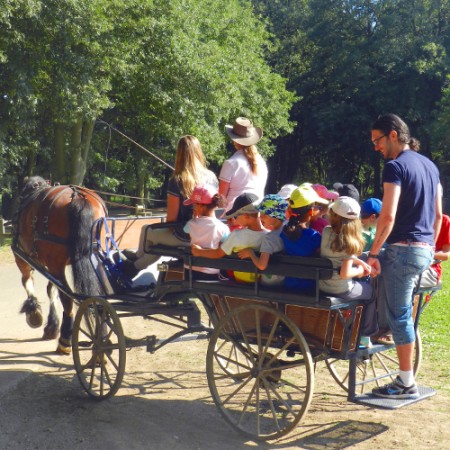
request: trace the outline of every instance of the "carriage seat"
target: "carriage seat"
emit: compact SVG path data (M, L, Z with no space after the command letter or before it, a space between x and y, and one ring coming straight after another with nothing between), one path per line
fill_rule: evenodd
M241 260L235 254L218 259L213 259L192 256L189 247L172 247L161 245L154 245L152 249L152 254L172 257L173 261L169 264L165 263L162 269L166 271L172 271L172 275L165 278L165 282L176 283L186 285L195 290L214 292L219 288L221 293L236 296L257 297L282 303L314 305L332 309L339 308L354 302L359 303L365 303L365 301L357 300L344 300L338 297L322 293L318 288L318 280L331 278L334 270L331 262L328 258L314 257L301 257L282 254L273 254L267 268L263 271L258 270L250 260ZM316 280L316 289L305 291L286 290L283 286L268 286L261 283L258 276L254 283L244 283L231 280L204 281L192 279L188 276L184 277L184 264L189 267L198 266L217 268L224 271L231 270L254 273L258 275L262 273L295 277ZM179 277L173 274L180 273Z

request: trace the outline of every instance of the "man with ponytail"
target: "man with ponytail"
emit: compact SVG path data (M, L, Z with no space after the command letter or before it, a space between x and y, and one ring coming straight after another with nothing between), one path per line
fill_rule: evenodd
M430 264L433 259L435 240L439 234L442 218L442 202L438 169L429 159L416 152L418 141L411 138L408 126L401 118L393 114L386 114L378 118L372 126L371 136L375 151L380 152L385 160L389 160L385 165L383 172L383 200L375 237L367 262L372 268L372 277L381 273L379 302L383 297L386 303L387 319L396 347L400 370L396 379L387 385L373 389L374 395L386 398L400 399L419 398L419 392L415 382L413 368L413 357L415 337L414 322L412 316L413 292L417 278ZM387 245L383 255L381 251L385 241Z

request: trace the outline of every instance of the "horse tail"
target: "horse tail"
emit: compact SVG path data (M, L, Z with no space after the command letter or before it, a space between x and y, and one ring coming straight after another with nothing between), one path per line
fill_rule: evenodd
M97 275L90 260L91 252L91 247L93 238L92 233L92 226L96 218L94 215L94 209L87 196L74 189L73 199L69 206L68 212L69 224L69 232L68 245L73 274L73 279L75 292L87 295L101 295L103 290Z

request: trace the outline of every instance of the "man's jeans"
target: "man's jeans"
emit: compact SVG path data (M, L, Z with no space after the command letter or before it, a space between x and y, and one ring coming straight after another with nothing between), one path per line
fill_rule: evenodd
M418 276L430 265L433 259L434 251L432 247L423 246L405 246L389 245L380 256L381 272L379 283L379 290L378 303L380 328L383 328L383 315L386 314L387 324L392 333L396 345L402 345L411 343L415 341L414 322L412 316L412 296Z

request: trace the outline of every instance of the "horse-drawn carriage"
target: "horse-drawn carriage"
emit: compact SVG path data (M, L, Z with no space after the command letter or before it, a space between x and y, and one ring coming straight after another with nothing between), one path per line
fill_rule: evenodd
M130 288L112 264L112 253L136 244L142 226L166 227L162 217L146 218L99 218L95 221L91 232L89 260L101 288L96 294L75 291L67 282L54 276L16 241L12 248L18 257L44 275L64 296L74 298L79 307L73 324L72 347L75 369L84 390L93 398L103 399L114 395L120 387L125 371L127 349L144 345L151 354L171 342L203 337L209 339L206 360L206 371L209 388L217 408L232 427L254 439L276 439L291 431L306 413L313 397L316 365L323 361L338 384L348 392L348 401L393 409L418 400L399 400L372 398L371 388L392 380L399 371L394 346L376 345L369 348L360 348L361 326L365 311L365 301L350 301L322 294L318 289L318 281L332 277L332 263L326 258L305 258L274 254L264 273L316 280L316 289L311 292L289 292L280 287L262 285L259 280L260 273L250 261L229 257L216 260L193 256L188 248L154 246L150 251L163 257L157 274L142 273ZM173 325L173 334L162 339L150 335L135 339L128 338L123 331L121 318L135 316L149 318ZM244 284L228 280L201 281L192 276L192 265L256 273L256 282ZM438 288L416 292L414 313L416 326L415 371L419 369L422 347L417 325L422 311ZM433 389L419 387L420 399L434 395ZM143 284L138 281L146 277Z

